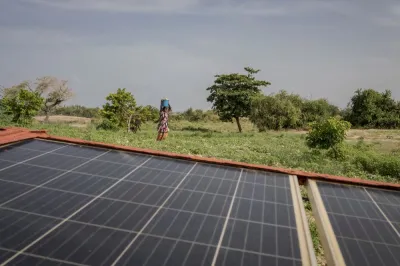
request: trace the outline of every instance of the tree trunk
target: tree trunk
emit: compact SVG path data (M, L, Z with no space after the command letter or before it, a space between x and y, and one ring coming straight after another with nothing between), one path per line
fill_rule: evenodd
M128 124L127 132L129 133L131 130L131 122L133 114L132 113L129 117L128 121L127 125Z
M239 117L235 117L236 122L238 127L239 133L242 133L242 128L240 122Z
M44 122L46 122L46 124L49 120L49 112L45 111L45 117Z

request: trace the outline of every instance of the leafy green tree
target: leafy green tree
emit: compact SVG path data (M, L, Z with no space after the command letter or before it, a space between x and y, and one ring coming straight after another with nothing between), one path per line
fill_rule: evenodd
M38 112L41 108L44 100L37 91L32 91L29 86L29 82L23 82L20 84L4 90L2 92L1 106L6 114L12 115L12 121L18 123L31 123L32 119Z
M100 114L103 119L107 120L107 125L111 123L115 125L120 128L126 128L128 124L128 120L132 117L130 116L135 113L136 107L136 101L134 97L130 92L126 91L126 88L118 88L117 93L110 93L106 98L107 102L102 106L104 107L100 110Z
M306 137L306 142L307 146L311 148L324 149L331 149L335 157L340 157L341 155L340 145L342 144L346 137L346 132L351 128L351 124L349 122L341 120L333 117L322 121L310 123L310 130Z
M237 124L239 132L242 132L242 128L240 122L240 118L249 116L251 112L251 101L254 96L260 95L261 91L260 87L265 87L271 84L270 82L261 80L256 80L254 76L256 74L260 71L249 67L245 67L246 74L240 74L236 73L215 75L214 85L206 89L211 93L206 100L212 103L212 107L218 115L221 121L232 122L235 120Z
M145 106L140 106L136 108L134 115L136 119L139 119L144 122L153 121L157 121L155 120L159 119L159 109L153 106L149 105Z
M340 111L338 107L331 104L325 99L319 99L315 100L305 100L302 104L301 110L302 116L302 121L303 125L307 125L308 123L316 121L320 121L340 114Z
M400 126L400 118L399 103L392 98L391 91L387 90L381 93L372 89L365 89L367 90L357 89L348 106L348 111L346 114L345 119L350 122L355 126L363 127L386 128L395 128Z
M264 131L268 129L278 130L283 129L291 128L295 128L300 120L301 112L299 108L287 97L276 97L276 95L272 95L268 96L262 96L258 97L253 100L251 108L250 121L257 126L260 131Z
M285 121L293 121L290 123L282 123L284 124L283 128L299 128L307 126L311 122L323 120L328 118L339 114L339 108L329 103L326 99L308 100L301 97L300 95L286 92L285 90L282 90L277 93L269 95L276 101L280 103L277 105L273 105L268 109L264 109L264 116L270 116L270 119L277 116L281 117L281 122L286 115ZM287 108L293 108L288 110L286 114L282 112L277 113L273 108L279 108L276 106L283 106L287 105ZM287 117L289 115L295 116L291 118ZM300 117L296 116L300 113ZM292 111L297 110L294 112Z

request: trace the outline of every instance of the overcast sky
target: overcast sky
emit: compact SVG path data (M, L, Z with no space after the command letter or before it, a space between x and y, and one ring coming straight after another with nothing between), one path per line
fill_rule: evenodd
M317 1L285 0L64 0L0 0L0 85L7 86L46 75L51 75L67 80L77 96L69 103L91 106L103 105L105 96L119 87L125 87L134 94L139 104L158 105L160 98L167 96L175 110L182 110L191 106L195 108L208 108L206 88L213 83L214 75L220 73L241 72L245 66L261 69L258 77L272 82L263 92L275 92L282 89L310 98L327 97L332 103L344 107L356 88L390 89L395 97L400 99L400 2L383 0L321 0Z

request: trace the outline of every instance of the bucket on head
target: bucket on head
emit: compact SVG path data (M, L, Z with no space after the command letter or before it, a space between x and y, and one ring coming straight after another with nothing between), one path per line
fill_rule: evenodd
M162 99L161 102L161 106L164 107L169 107L169 100L165 98L166 99Z

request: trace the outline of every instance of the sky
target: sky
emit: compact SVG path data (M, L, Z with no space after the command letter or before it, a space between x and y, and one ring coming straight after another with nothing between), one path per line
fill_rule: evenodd
M400 100L400 1L391 0L178 0L0 0L0 85L7 87L28 80L34 81L37 77L52 76L66 80L76 96L68 104L79 104L94 107L104 104L106 95L124 87L133 94L140 105L158 105L162 97L168 97L173 108L178 112L190 107L204 109L209 108L206 88L212 85L216 74L243 72L246 65L261 70L256 77L272 83L262 91L267 94L284 90L311 99L324 98L341 107L345 107L356 88L371 88L381 91L390 88L394 97Z

